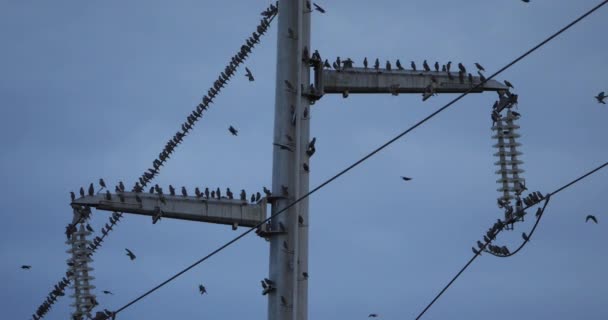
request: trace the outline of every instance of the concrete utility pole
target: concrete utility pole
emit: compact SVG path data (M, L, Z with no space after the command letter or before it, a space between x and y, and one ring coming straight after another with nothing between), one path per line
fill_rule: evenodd
M352 94L422 94L423 102L436 94L467 92L481 82L481 78L450 71L449 64L445 71L420 71L397 69L375 67L355 68L351 59L334 62L334 70L324 69L324 60L310 47L311 15L310 2L305 0L279 0L273 153L272 195L267 198L256 198L249 203L246 198L211 196L166 195L160 190L153 194L119 191L112 194L84 196L72 202L72 206L94 207L98 209L151 216L154 224L162 218L168 218L222 224L251 227L261 224L267 218L266 203L272 204L271 214L275 214L309 192L309 178L310 158L315 149L310 147L310 105L326 94L342 94L345 98ZM308 264L309 204L306 198L265 224L258 227L257 234L270 241L269 276L263 282L263 294L268 296L268 320L308 320ZM518 128L512 121L513 117L509 110L506 124L498 121L500 165L503 171L509 171L513 177L503 175L505 196L511 191L520 192L523 180L517 175L523 171L518 168L515 133L505 133L504 128L511 130ZM77 314L83 314L90 306L92 284L78 280L90 277L83 254L81 247L86 244L86 233L81 224L78 235L80 243L72 244L73 261L84 262L83 272L75 273L74 279L80 289L76 289ZM510 93L506 86L493 79L471 92L497 91L499 98L492 119L499 119L498 113L517 102L517 96ZM310 67L314 67L314 80L311 85ZM75 221L80 221L79 211L75 210ZM517 184L512 189L508 183Z
M310 49L310 13L305 6L305 0L279 0L275 107L272 194L276 197L272 203L272 214L276 213L307 192L309 187L308 172L303 169L303 164L309 162L306 152L309 142L309 100L302 95L302 88L308 89L310 73L309 66L302 63L303 48ZM307 281L308 255L308 201L304 200L281 215L271 221L271 229L278 230L283 226L286 232L273 235L270 239L270 256L269 277L275 284L275 290L269 291L268 312L268 320L307 320Z

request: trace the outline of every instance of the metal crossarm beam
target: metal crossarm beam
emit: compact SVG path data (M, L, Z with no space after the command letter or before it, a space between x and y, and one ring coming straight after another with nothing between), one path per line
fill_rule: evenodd
M99 210L116 211L150 216L154 217L160 215L164 218L169 218L212 223L253 227L266 219L266 207L267 201L265 197L256 203L249 203L243 200L222 198L223 199L209 199L202 197L161 195L145 193L124 192L119 194L110 194L110 200L106 194L101 194L93 196L86 196L75 200L71 205L76 205L93 207Z
M351 94L360 93L425 93L435 78L434 93L464 93L481 82L480 77L474 76L472 84L466 74L461 82L457 71L451 72L451 76L446 72L402 70L397 70L354 68L347 68L339 70L329 70L316 67L315 87L321 94L330 93L342 93L347 92ZM486 91L507 91L508 87L495 80L489 80L483 86L473 90L472 93L480 93Z

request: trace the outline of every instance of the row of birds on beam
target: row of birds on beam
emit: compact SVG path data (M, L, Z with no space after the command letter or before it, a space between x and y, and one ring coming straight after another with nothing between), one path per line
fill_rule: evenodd
M203 191L198 187L196 187L194 193L197 198L218 199L234 199L234 195L230 188L227 188L223 196L219 187L215 190L210 190L207 186ZM104 189L106 189L105 199L109 201L112 200L112 195L108 189L105 182L103 179L99 179L99 184L101 188L96 192L93 183L90 183L87 194L82 186L80 189L80 197L90 196L94 196ZM119 181L119 184L115 188L116 193L122 202L125 201L123 193L127 191L122 181ZM150 188L149 193L152 194L157 194L161 196L165 195L163 188L156 184ZM250 201L253 203L260 201L261 197L261 192L251 193ZM130 192L141 193L145 190L137 183ZM247 193L243 188L239 195L239 199L243 201L247 201ZM169 185L169 196L176 196L177 190L171 185ZM188 192L185 186L181 186L181 196L188 197ZM307 151L307 153L314 154L314 138ZM266 197L272 197L272 192L263 186L263 191ZM282 195L288 195L288 189L284 185L282 188ZM74 192L70 192L70 196L73 203L76 199L76 196ZM136 195L137 202L141 202L141 198ZM92 232L93 231L88 224L87 225L87 229ZM71 229L72 233L76 230L74 225ZM110 220L112 223L112 216Z

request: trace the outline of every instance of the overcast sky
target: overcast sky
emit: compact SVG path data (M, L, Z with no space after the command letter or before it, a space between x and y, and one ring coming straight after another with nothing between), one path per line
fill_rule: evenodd
M112 186L122 179L129 187L152 162L258 23L267 1L0 1L0 193L3 204L0 237L0 309L5 319L27 319L66 272L65 226L72 218L68 194L102 177ZM310 198L310 319L363 319L373 311L385 319L413 319L472 255L471 248L502 213L496 206L497 191L490 114L496 93L470 95ZM508 260L482 255L423 317L430 319L608 319L608 251L608 168L554 197L530 244ZM461 62L471 69L477 61L492 73L597 4L600 0L489 1L485 0L373 1L320 1L327 14L313 13L312 46L328 59L351 57L359 67L364 57L384 60ZM608 159L608 106L598 104L593 97L608 88L608 6L595 13L498 77L513 82L519 103L524 176L530 189L548 193ZM257 191L271 184L272 138L277 29L275 23L245 64L257 79L248 83L242 68L155 179L162 186L217 187ZM164 220L154 226L148 217L128 216L115 228L94 257L94 279L101 308L116 309L237 235L229 226ZM268 275L268 243L252 234L118 315L120 319L266 319L266 297L261 295L260 280ZM317 137L317 152L310 163L312 188L452 99L454 95L442 94L423 103L419 95L326 96L312 108L311 135ZM514 247L521 243L521 233L533 227L531 218L501 235L496 244ZM46 319L68 319L71 301L67 295L56 303ZM108 212L93 211L92 226L98 231L108 221ZM596 214L600 224L585 224L586 214ZM125 246L133 250L138 258L132 262L124 254ZM209 295L199 296L198 283L206 284ZM237 138L227 133L229 124L240 130ZM399 179L403 174L414 178L406 184ZM21 264L32 264L32 270L20 270ZM100 290L111 290L115 295L101 295Z

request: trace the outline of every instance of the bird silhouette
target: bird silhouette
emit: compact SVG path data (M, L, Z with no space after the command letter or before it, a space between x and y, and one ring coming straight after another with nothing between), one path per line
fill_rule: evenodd
M428 72L429 71L431 70L426 60L423 61L423 66L424 70Z
M509 81L505 80L504 79L504 83L507 87L511 88L515 88L513 86Z
M232 126L229 127L229 131L232 135L236 136L238 135L238 131Z
M377 318L378 316L379 315L375 313L371 313L367 316L370 318Z
M31 269L31 265L23 265L22 264L21 269L27 270Z
M195 194L197 198L200 198L202 194L197 186L195 189Z
M605 104L607 103L604 101L608 96L605 95L605 92L601 91L603 92L601 92L596 96L594 97L597 99L598 103Z
M199 286L199 291L202 296L203 294L207 293L207 291L205 287L205 285L204 287L201 283Z
M175 196L175 188L171 185L169 185L169 189L170 193L171 196Z
M181 192L183 197L187 197L188 193L187 195L187 191L185 187L183 186L182 185Z
M93 183L91 183L88 189L88 194L89 196L93 196L94 194L94 188Z
M369 68L368 67L368 62L367 57L365 57L363 63L365 69Z
M104 290L101 292L107 295L110 294L108 295L113 295L113 293L107 290Z
M131 252L128 248L125 248L126 252L127 252L126 255L130 257L129 258L132 260L135 260L136 258L137 257L133 254L132 250Z
M325 9L324 9L315 3L313 2L314 9L321 13L325 13L326 12Z
M255 80L250 70L246 67L245 66L246 73L245 77L246 76L250 82Z
M210 195L210 192L208 187L206 187L204 193L207 199L209 199Z
M485 71L485 69L480 64L476 62L475 65L478 69L480 71Z
M413 179L411 177L401 176L401 178L405 181L409 181Z
M265 187L263 187L263 192L265 193L266 197L270 197L272 194L270 190Z
M401 64L399 59L397 59L396 62L396 66L398 69L399 70L404 70L403 66Z
M390 61L388 61L387 60L385 69L390 71L392 69L391 66Z
M526 241L529 241L529 237L524 231L522 234L522 238Z
M93 228L89 225L91 224L86 224L86 229L91 232L94 232Z
M261 197L261 194L258 192L256 192L255 196L255 200L256 202L260 201Z
M100 190L104 188L106 188L106 186L105 182L101 177L99 180L99 184L101 187L101 189Z
M458 66L459 70L464 73L466 73L466 69L462 63L459 63Z
M307 172L309 172L309 167L307 163L303 163L303 169Z
M478 75L479 75L480 79L481 82L485 82L486 80L485 76L479 71L477 71Z
M379 70L380 65L379 60L377 57L374 64L374 69L377 70Z
M70 194L71 200L72 202L75 201L75 196L74 192L71 191Z
M416 71L416 65L414 61L413 62L412 60L410 65L413 71Z
M589 215L587 216L585 221L588 222L591 220L592 221L597 224L598 222L597 218L593 215Z
M439 72L439 63L436 61L434 65L435 71L438 72Z
M221 191L219 187L216 189L216 193L217 199L221 199Z
M288 80L284 80L284 82L288 90L293 91L294 91L294 87Z

